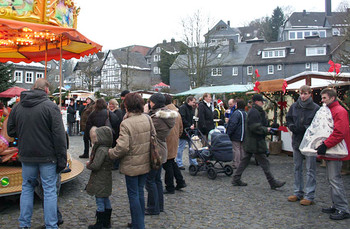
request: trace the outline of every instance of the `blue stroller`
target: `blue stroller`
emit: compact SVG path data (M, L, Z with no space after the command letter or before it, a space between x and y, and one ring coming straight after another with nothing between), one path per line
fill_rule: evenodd
M231 176L233 174L233 170L232 166L227 164L225 166L222 162L229 162L233 160L232 143L228 135L220 132L214 132L211 136L211 144L209 145L203 134L197 129L192 130L188 129L185 129L185 134L189 137L191 144L189 151L191 158L195 158L199 159L198 165L190 165L189 170L190 175L195 176L199 172L204 170L207 174L208 178L212 179L216 178L218 173L224 173L228 176ZM207 146L199 148L197 144L192 139L199 139ZM197 138L194 136L198 136Z

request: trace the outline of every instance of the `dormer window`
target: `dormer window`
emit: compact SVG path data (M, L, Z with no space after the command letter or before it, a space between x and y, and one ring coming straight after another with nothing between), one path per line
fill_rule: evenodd
M264 51L263 52L262 58L264 59L269 58L284 58L285 56L285 50L266 50Z
M307 47L306 50L306 56L317 56L326 55L326 47Z
M161 48L159 47L156 48L156 53L160 53L161 52Z

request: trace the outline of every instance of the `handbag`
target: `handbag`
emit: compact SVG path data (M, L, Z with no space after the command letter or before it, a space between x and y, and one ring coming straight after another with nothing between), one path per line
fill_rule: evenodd
M160 169L162 164L161 158L159 154L159 150L157 140L156 131L155 131L153 123L150 117L148 115L147 117L149 120L151 129L150 138L150 161L151 169L156 170Z

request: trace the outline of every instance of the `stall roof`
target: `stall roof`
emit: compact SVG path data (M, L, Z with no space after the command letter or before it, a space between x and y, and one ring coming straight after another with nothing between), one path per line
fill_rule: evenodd
M237 85L231 84L233 85L217 86L201 87L190 90L176 94L175 95L175 96L192 95L208 93L215 94L227 93L240 92L246 92L253 89L254 85L252 84L241 85Z

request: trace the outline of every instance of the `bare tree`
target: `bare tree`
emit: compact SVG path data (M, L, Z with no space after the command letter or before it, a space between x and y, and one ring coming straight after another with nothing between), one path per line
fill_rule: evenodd
M177 63L177 67L185 71L188 76L192 86L196 87L204 85L206 81L207 76L210 71L208 67L211 58L210 57L211 54L209 44L209 39L205 40L203 35L208 32L210 27L210 19L208 18L204 20L199 10L193 16L182 20L183 34L183 39L188 48L186 54L179 56Z

